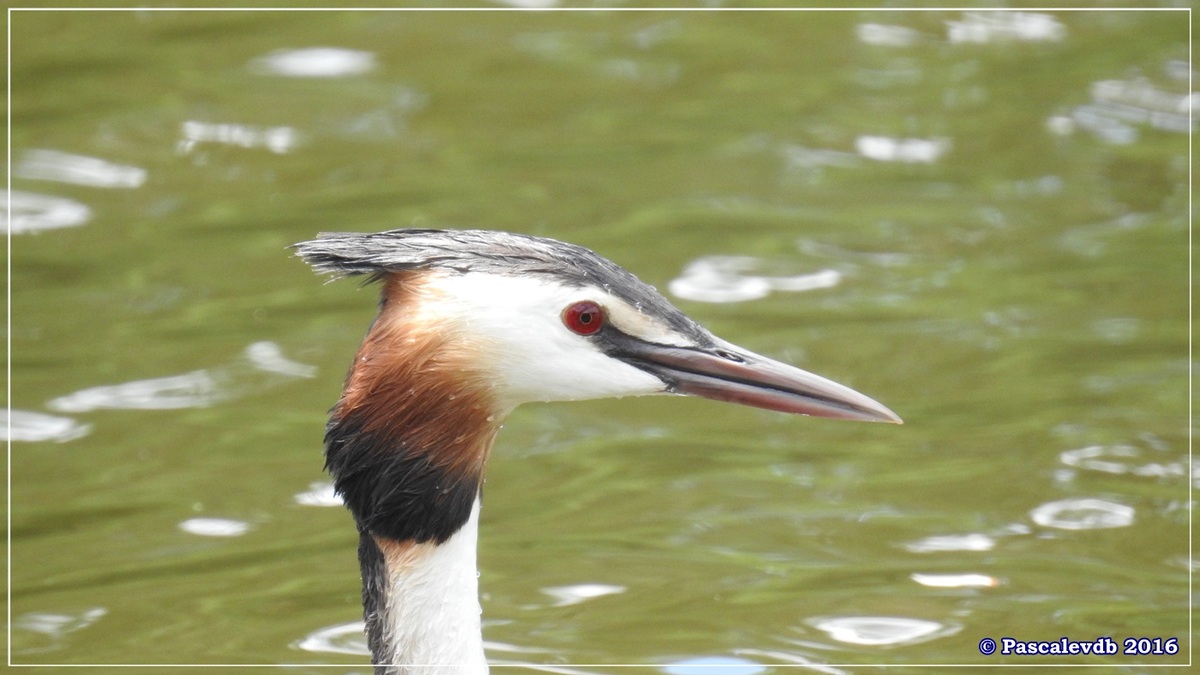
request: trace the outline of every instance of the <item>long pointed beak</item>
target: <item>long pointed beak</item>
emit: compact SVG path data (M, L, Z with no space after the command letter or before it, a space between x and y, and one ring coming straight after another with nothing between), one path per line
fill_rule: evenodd
M621 341L616 356L657 376L667 383L669 391L789 413L839 419L902 424L901 418L880 403L854 390L825 378L723 342L712 348L677 347L628 339Z

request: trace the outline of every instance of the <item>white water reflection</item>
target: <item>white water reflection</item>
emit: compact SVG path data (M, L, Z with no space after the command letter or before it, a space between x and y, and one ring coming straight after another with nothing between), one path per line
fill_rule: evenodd
M240 536L250 531L250 524L239 520L216 518L201 517L185 520L178 525L180 529L191 534L212 537L231 537Z
M61 412L81 413L99 409L123 409L154 410L177 409L209 406L224 398L213 377L207 370L198 370L180 375L136 381L115 385L93 387L51 400L47 405L52 409Z
M999 585L999 581L994 577L988 575L972 573L958 574L935 574L913 573L909 577L917 583L926 587L939 588L995 587Z
M746 256L707 256L689 263L680 276L670 282L668 286L670 293L682 299L714 303L740 302L762 298L772 291L804 291L832 287L840 283L842 276L837 270L827 269L808 274L789 276L763 276L750 273L763 263L758 259Z
M60 647L57 643L69 634L89 627L107 614L108 610L102 607L93 607L74 613L33 612L14 617L11 627L15 630L40 634L53 641L50 645L33 648L23 648L19 651L26 653L48 651Z
M369 52L342 48L324 47L278 50L253 60L250 64L251 70L265 74L299 78L337 78L363 74L376 69L375 55Z
M766 670L765 666L742 658L722 656L706 656L687 659L673 663L662 668L662 672L672 675L755 675Z
M931 536L905 545L906 550L916 553L942 552L953 551L988 551L995 547L995 539L987 535L976 533L958 535L941 535Z
M628 590L624 586L594 583L585 583L566 586L543 588L542 592L556 599L555 607L562 607L576 604L599 597L622 593Z
M1093 445L1061 452L1059 458L1062 463L1071 467L1111 474L1128 474L1151 477L1186 476L1187 472L1186 467L1182 461L1162 463L1133 461L1142 459L1143 450L1134 446L1126 445Z
M855 27L856 35L860 42L877 46L898 47L905 47L916 43L921 37L921 33L914 29L903 26L871 23L862 23Z
M271 372L290 377L305 378L314 378L318 372L316 367L289 359L283 355L282 349L278 344L268 341L261 341L250 344L246 349L245 354L251 364L262 371Z
M308 491L296 494L293 498L297 504L308 506L327 507L339 507L344 505L342 498L337 494L333 484L326 482L312 482Z
M25 153L13 169L15 175L21 178L43 180L106 188L138 188L146 181L147 171L139 167L116 164L98 158L45 149L34 149Z
M360 620L322 628L312 632L293 645L297 648L308 652L346 654L365 656L370 656L370 652L365 634L365 623Z
M248 148L264 148L278 154L283 154L292 150L299 144L300 134L293 128L288 126L264 127L231 123L212 123L190 120L183 123L181 131L181 139L176 146L179 154L189 154L202 143L211 143Z
M8 417L7 425L3 431L4 440L32 442L46 441L67 442L87 435L92 429L91 424L82 424L71 418L21 410L11 410Z
M517 8L530 9L544 9L559 6L557 0L493 0L498 4L505 5Z
M1190 112L1200 101L1200 95L1187 92L1169 92L1159 88L1143 77L1124 80L1107 80L1095 82L1090 91L1094 105L1083 109L1107 118L1147 126L1161 130L1185 133L1192 127Z
M1074 108L1068 115L1056 115L1047 120L1047 129L1059 135L1067 135L1079 128L1110 144L1121 145L1136 142L1140 136L1139 125L1170 132L1187 133L1194 127L1191 112L1200 102L1200 94L1186 91L1169 91L1158 86L1146 77L1094 81L1090 89L1091 102ZM1174 62L1167 62L1163 71L1170 77Z
M210 369L201 369L178 375L88 388L52 400L46 405L57 412L78 413L101 409L159 410L205 407L274 386L278 378L272 379L264 378L263 373L291 378L315 376L315 367L288 360L275 342L259 341L248 346L240 359L230 364Z
M825 632L833 639L844 643L869 646L887 646L901 644L910 644L952 634L958 631L958 627L948 626L931 621L902 617L832 617L812 619L807 623Z
M799 647L799 651L790 651L749 648L739 648L735 650L736 654L751 657L757 657L765 661L771 661L786 664L805 666L801 669L788 669L783 671L799 670L806 673L811 672L824 673L828 675L845 675L846 671L838 668L820 663L802 655L798 652L800 651L809 652L815 647L811 642L786 639L783 641ZM821 644L816 648L823 648Z
M1133 524L1135 511L1133 507L1105 500L1092 498L1081 498L1062 500L1041 505L1030 511L1030 517L1035 523L1044 527L1068 530L1103 529L1125 527Z
M947 138L899 138L877 135L862 135L855 140L855 149L862 157L880 162L920 163L931 164L935 162L951 148L951 141Z
M10 233L17 234L79 226L91 219L91 209L84 204L70 199L19 191L0 191L4 196L6 207L4 222Z
M1066 36L1066 27L1050 14L1014 11L964 12L960 21L946 21L947 39L952 43L983 43L1013 41L1061 41Z

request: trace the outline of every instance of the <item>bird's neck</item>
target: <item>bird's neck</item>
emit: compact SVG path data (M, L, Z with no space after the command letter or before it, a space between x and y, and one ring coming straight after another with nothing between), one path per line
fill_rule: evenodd
M478 597L476 550L480 501L476 499L467 522L443 544L404 542L377 538L366 532L360 533L360 556L363 572L365 614L376 672L382 675L475 675L487 673L481 633L481 609Z
M359 557L362 566L364 614L370 648L379 673L464 674L485 672L477 588L476 548L480 491L487 457L506 411L497 408L485 383L469 369L472 346L459 343L445 327L414 322L407 295L420 291L418 285L397 277L387 280L381 311L359 350L326 431L326 466L334 479L335 488L355 517L360 535ZM441 666L445 669L407 668L403 666Z

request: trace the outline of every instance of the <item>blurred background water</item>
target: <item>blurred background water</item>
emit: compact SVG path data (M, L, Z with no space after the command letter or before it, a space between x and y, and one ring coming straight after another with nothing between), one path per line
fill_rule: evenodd
M589 246L636 272L721 336L853 386L898 411L905 427L810 420L703 401L663 398L524 406L508 422L489 467L479 558L489 660L601 673L605 664L647 664L660 673L761 673L786 664L823 664L823 672L854 672L857 664L1110 663L1128 672L1189 660L1190 493L1189 358L1189 14L1179 11L535 12L166 12L144 11L11 13L11 362L11 657L18 664L297 664L295 672L365 672L354 527L322 474L321 432L350 358L374 311L375 291L347 281L326 286L285 248L322 230L372 231L404 226L483 227L549 236ZM1178 638L1176 655L1023 658L980 654L981 638Z

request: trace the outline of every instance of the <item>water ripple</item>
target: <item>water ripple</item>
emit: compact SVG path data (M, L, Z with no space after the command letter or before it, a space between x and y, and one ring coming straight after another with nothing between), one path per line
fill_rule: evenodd
M22 648L17 651L28 653L51 651L61 647L61 641L68 635L88 627L109 613L105 607L94 607L75 613L32 612L15 617L11 629L39 634L51 640L51 644L32 648Z
M745 659L721 656L706 656L691 658L673 663L662 668L662 672L672 675L755 675L766 670L764 666Z
M836 641L851 644L871 646L887 646L901 644L910 644L948 635L958 632L958 627L944 625L936 622L904 617L863 617L832 617L814 618L809 621L810 625L823 631Z
M1152 477L1185 476L1187 472L1184 462L1169 462L1165 463L1153 462L1140 463L1132 460L1141 459L1143 450L1129 445L1092 445L1076 449L1064 451L1059 456L1060 461L1065 465L1086 470L1119 475L1124 474Z
M1037 507L1030 512L1030 517L1036 524L1046 527L1068 530L1103 529L1125 527L1133 524L1135 511L1133 507L1105 500L1092 498L1078 498L1047 503Z
M339 507L344 505L342 498L338 495L333 484L324 481L311 483L308 491L296 494L293 498L297 504L308 506L329 507Z
M176 147L180 154L189 154L202 143L210 143L247 148L265 148L277 154L284 154L294 149L300 142L300 133L290 126L262 127L233 123L212 123L190 120L183 123L181 130L181 138Z
M586 583L566 586L543 588L542 592L556 599L555 607L567 606L581 603L588 600L603 596L622 593L626 591L626 587L617 585L594 583Z
M251 70L259 73L298 78L336 78L364 74L376 68L375 55L369 52L341 48L323 47L310 48L278 50L253 60L250 65Z
M982 587L997 587L1000 582L993 576L975 573L957 574L933 574L913 573L909 577L917 583L924 586L934 588L959 588Z
M304 651L320 653L330 653L369 656L370 652L365 634L365 624L360 620L321 628L309 634L292 646Z
M935 162L951 148L951 141L946 138L923 139L919 138L896 138L878 135L862 135L855 140L855 149L862 157L880 162L920 163L931 164Z
M1 191L7 206L4 219L5 225L12 234L18 234L78 226L87 222L91 217L91 209L83 203L69 199L19 191Z
M264 378L263 373L292 378L307 378L315 376L315 367L293 361L283 356L281 348L273 342L259 341L247 346L243 353L243 358L230 364L208 369L201 369L178 375L138 380L119 384L91 387L50 400L47 407L60 412L78 413L101 409L159 410L208 407L221 402L274 386L280 378Z
M705 256L689 263L680 276L670 282L668 286L670 293L680 298L699 302L722 303L742 302L766 297L772 290L798 292L833 287L840 283L843 275L835 269L826 269L807 274L788 276L763 276L750 273L762 263L758 258L745 256Z
M240 536L250 531L250 524L243 521L229 519L200 517L186 520L179 524L180 529L191 534L213 537L231 537Z
M245 355L252 365L260 370L298 378L314 378L317 373L317 368L311 365L300 363L285 357L280 346L276 343L269 341L259 341L248 346L245 351Z
M855 27L856 35L860 42L877 46L900 47L910 46L918 41L921 37L921 33L914 29L903 26L871 23L862 23Z
M1059 135L1067 135L1079 128L1108 143L1115 145L1129 144L1137 141L1140 135L1138 127L1143 126L1168 132L1187 133L1195 126L1190 113L1200 101L1200 94L1184 91L1169 91L1156 85L1147 78L1138 76L1133 78L1102 80L1092 83L1090 90L1091 102L1074 107L1068 115L1056 115L1047 120L1047 129ZM1174 66L1169 62L1163 66L1169 77Z
M20 410L11 410L3 434L5 440L31 442L46 441L67 442L87 435L92 429L91 424L82 424L71 418Z
M1049 14L1033 12L964 12L960 21L946 21L947 39L952 43L974 43L978 44L1009 41L1046 42L1055 42L1064 39L1067 28L1053 16Z
M101 409L166 410L209 406L224 398L219 390L215 379L205 370L198 370L180 375L134 381L115 385L96 386L50 400L47 406L56 411L78 413Z
M909 552L920 553L954 551L988 551L995 547L995 539L987 535L975 533L960 535L945 535L931 536L906 545L905 547Z
M45 180L104 188L138 188L145 182L147 175L146 170L138 167L115 164L98 158L45 149L35 149L27 152L13 169L15 175L22 178Z

